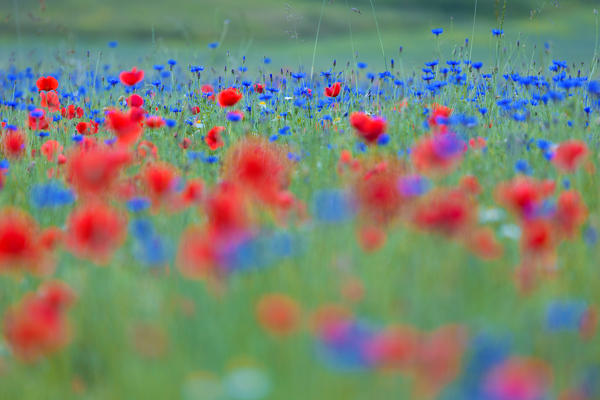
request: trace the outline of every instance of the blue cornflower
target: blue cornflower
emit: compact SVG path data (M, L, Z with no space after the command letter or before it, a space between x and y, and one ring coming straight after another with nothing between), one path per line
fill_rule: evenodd
M443 29L441 28L435 28L437 29L432 29L431 31L436 37L443 33Z
M342 190L328 189L315 192L313 199L313 214L318 221L326 223L338 223L343 222L351 218L354 214L354 205L352 204L351 197Z
M588 92L596 96L600 96L600 81L594 80L596 81L593 81L589 82L588 87Z
M127 207L129 211L134 212L138 212L146 210L150 205L150 200L144 197L135 197L127 201Z
M383 134L378 138L377 143L379 146L383 146L387 145L390 141L390 136L387 134Z
M516 172L521 173L528 175L532 172L530 167L527 161L522 159L518 159L520 160L517 160L514 167Z
M235 111L232 111L227 113L226 117L229 121L236 122L240 121L242 119L243 115L239 112Z
M577 300L567 300L565 301L553 301L548 304L546 312L546 329L553 332L565 330L575 331L579 329L579 325L584 314L587 308L587 304L583 301Z
M33 206L37 208L56 207L72 204L75 200L75 196L71 190L63 187L62 184L56 181L51 181L45 184L39 184L34 186L31 191L31 202Z

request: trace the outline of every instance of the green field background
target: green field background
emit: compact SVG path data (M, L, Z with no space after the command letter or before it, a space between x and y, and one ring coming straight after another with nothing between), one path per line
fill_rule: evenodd
M406 65L415 65L432 58L450 58L467 37L473 42L473 58L488 62L495 57L495 42L490 29L502 26L505 32L505 44L515 45L518 40L525 59L542 57L546 45L550 46L553 56L576 62L590 62L596 38L594 7L599 7L598 1L576 0L506 0L486 0L470 0L449 1L445 0L266 0L178 0L174 1L110 0L99 1L55 0L0 0L0 50L21 60L31 58L35 53L48 52L54 57L57 51L84 53L89 50L113 55L124 64L143 57L158 59L163 56L190 62L207 62L222 59L247 57L249 63L260 62L265 55L271 57L275 65L296 66L311 65L319 19L322 14L315 64L324 68L336 58L340 63L358 59L371 62L374 68L383 68L382 44L387 58L401 59ZM438 26L445 29L438 45L430 31ZM217 41L223 42L218 50L210 51L206 44ZM109 50L106 43L117 39L119 47Z

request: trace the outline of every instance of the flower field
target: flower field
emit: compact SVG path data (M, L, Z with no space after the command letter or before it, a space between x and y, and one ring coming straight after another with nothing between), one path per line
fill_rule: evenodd
M600 214L599 160L600 92L597 55L587 64L555 59L547 49L541 62L519 63L510 57L502 28L489 31L497 50L493 62L477 62L466 43L456 44L451 60L432 52L431 60L414 71L387 57L384 69L371 67L371 60L332 61L327 69L280 66L266 56L241 57L233 64L189 64L179 59L156 59L138 64L81 61L77 66L33 60L24 69L8 63L0 72L0 399L376 399L591 400L600 398L600 340L597 331L600 296L598 229ZM444 29L433 29L432 42L444 37Z

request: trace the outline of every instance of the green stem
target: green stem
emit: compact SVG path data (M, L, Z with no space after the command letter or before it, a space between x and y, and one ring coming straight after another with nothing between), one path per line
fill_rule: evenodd
M310 78L312 82L312 80L314 71L314 67L316 55L317 46L319 37L320 29L321 24L324 12L325 4L325 0L322 1L322 2L319 20L318 23L315 41L313 52L312 60Z
M374 2L374 0L370 0L371 7L373 16L375 22L376 28L377 33L381 49L382 55L384 59L384 65L387 72L388 67L387 66L387 61L381 35L379 26L375 11Z
M473 41L474 43L475 28L476 18L477 12L478 0L475 0L474 14L473 21L472 31L470 47L469 61L473 60L472 59Z

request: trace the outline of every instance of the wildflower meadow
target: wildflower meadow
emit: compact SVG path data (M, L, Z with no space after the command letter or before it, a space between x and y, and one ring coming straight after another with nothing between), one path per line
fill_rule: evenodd
M50 36L71 29L84 35L104 13L121 19L119 6L111 0L86 18L73 5L73 27L59 28L70 2L36 1L29 21L22 1L1 1L7 15L0 52L0 399L153 399L220 400L299 399L600 400L600 249L598 241L600 222L600 65L598 15L592 2L577 2L584 17L565 23L575 34L573 47L515 36L519 12L531 19L548 11L534 2L455 2L467 23L455 22L440 0L429 5L442 11L439 25L418 24L410 28L424 60L412 56L411 39L393 39L385 14L421 5L371 1L298 2L304 23L285 8L287 42L278 49L227 37L239 20L219 21L218 33L176 46L156 39L166 28L152 26L152 42L119 41L121 25L100 32L101 43L69 51ZM558 10L547 24L561 36L559 21L569 13ZM250 23L260 16L233 2L229 14L248 12ZM28 40L30 26L54 29ZM291 47L303 56L283 57ZM350 49L341 58L336 51L343 45ZM208 2L205 9L216 9L218 1ZM356 50L370 36L365 52ZM576 43L593 45L579 52Z

